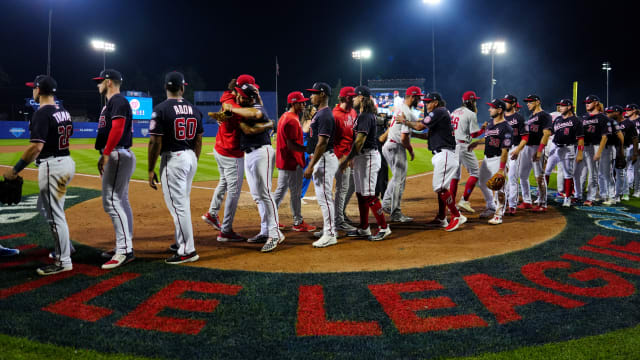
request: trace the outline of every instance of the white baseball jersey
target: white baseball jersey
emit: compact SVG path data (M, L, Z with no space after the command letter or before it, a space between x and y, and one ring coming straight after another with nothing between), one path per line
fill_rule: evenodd
M471 134L480 130L477 120L477 114L467 108L463 106L455 110L451 115L451 122L454 129L456 141L463 141L469 143L471 140Z
M401 113L403 114L406 120L414 122L418 120L416 114L403 101L399 105L395 107L394 112L390 126L388 136L388 140L392 140L400 145L401 141L401 134L405 133L411 135L411 130L408 126L400 124L395 121L396 117Z

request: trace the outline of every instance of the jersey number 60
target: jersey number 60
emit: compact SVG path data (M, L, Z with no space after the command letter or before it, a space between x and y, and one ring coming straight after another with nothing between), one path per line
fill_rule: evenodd
M175 138L178 140L192 140L195 136L197 128L197 118L187 118L185 122L185 118L176 118L174 122Z

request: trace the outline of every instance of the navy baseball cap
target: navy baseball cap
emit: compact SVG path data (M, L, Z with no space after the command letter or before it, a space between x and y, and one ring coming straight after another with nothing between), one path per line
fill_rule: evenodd
M502 109L504 112L506 109L506 105L504 101L499 99L495 99L490 102L486 103L488 105L493 108L500 109Z
M507 103L513 104L517 103L517 99L514 95L510 94L505 94L502 99L505 102L509 102Z
M600 102L600 99L595 95L589 95L585 98L584 103L586 104L594 102Z
M175 71L166 74L165 79L165 85L173 86L177 86L181 85L185 86L189 84L185 81L184 76L182 73Z
M331 96L331 88L327 83L321 82L316 82L311 89L305 89L308 91L314 93L323 93L328 96Z
M541 101L541 98L537 95L533 94L529 94L525 99L523 99L524 102L528 102Z
M442 97L439 93L435 92L428 92L422 100L424 102L439 101L443 101Z
M629 104L627 105L626 105L624 110L628 111L635 110L640 110L640 106L639 106L636 104Z
M52 77L45 75L38 75L33 82L28 82L24 84L27 86L33 88L39 88L42 93L48 94L55 93L57 89L57 82Z
M359 96L361 95L367 97L371 96L371 92L369 88L366 86L364 86L360 85L362 86L357 86L354 91L356 95L354 96Z
M556 103L556 105L563 106L573 106L573 104L571 100L569 99L563 99Z
M235 87L235 89L241 97L256 99L258 96L258 92L257 88L253 85L248 83L245 83L239 87Z
M94 77L92 80L97 81L95 82L100 83L105 80L109 79L118 81L122 82L123 78L120 72L116 70L112 69L107 69L102 71L98 77Z
M624 111L624 110L621 106L617 105L612 105L614 106L610 106L605 109L605 112L610 113L616 112L623 113Z

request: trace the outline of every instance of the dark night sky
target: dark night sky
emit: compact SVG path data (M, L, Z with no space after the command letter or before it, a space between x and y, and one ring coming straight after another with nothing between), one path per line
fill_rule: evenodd
M155 95L162 95L163 73L172 70L183 71L196 90L217 90L225 87L228 80L242 73L253 74L263 90L275 90L275 57L280 58L279 88L281 103L288 92L309 87L317 80L335 85L341 78L343 84L357 84L360 66L351 57L351 51L364 45L373 49L373 58L364 64L364 79L410 78L425 77L427 90L431 87L431 22L436 26L436 72L437 88L454 108L464 90L474 89L485 99L490 95L490 58L480 53L480 42L503 38L507 43L507 54L496 58L496 97L510 91L521 98L534 91L542 97L547 109L562 97L571 97L573 80L580 81L579 98L594 93L605 98L605 74L600 68L604 60L612 62L610 103L640 102L635 86L640 80L632 50L638 43L637 24L623 1L607 1L607 7L588 1L496 1L442 0L440 7L431 9L420 0L358 1L220 1L111 0L0 0L0 68L10 80L3 83L0 72L0 102L4 107L31 94L22 84L46 70L48 12L50 1L54 8L53 27L52 75L58 80L61 98L69 97L73 103L94 107L98 99L94 85L89 79L102 69L102 55L90 48L89 39L99 37L116 43L117 51L107 55L107 66L120 70L126 79L122 89L149 90Z

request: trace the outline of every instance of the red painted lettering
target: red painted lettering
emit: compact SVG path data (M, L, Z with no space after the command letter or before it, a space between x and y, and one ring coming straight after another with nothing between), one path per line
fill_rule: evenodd
M621 258L637 262L640 262L640 256L637 256L624 253L618 251L603 249L601 249L589 246L581 246L580 250L603 254Z
M614 237L607 237L600 235L598 235L588 242L589 245L597 246L611 249L629 252L636 253L640 254L640 242L634 241L629 242L628 244L623 246L610 244L617 239Z
M634 275L640 275L640 269L626 267L607 262L586 257L583 257L571 254L565 254L561 256L563 259L578 262L584 263L589 265L593 265L617 271Z

